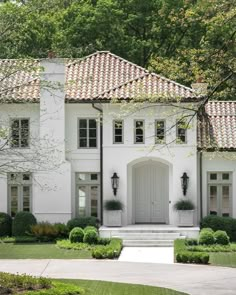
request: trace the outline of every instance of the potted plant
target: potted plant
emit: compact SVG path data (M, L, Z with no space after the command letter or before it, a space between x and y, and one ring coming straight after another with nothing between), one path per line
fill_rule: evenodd
M191 200L187 199L180 199L174 204L174 208L178 213L178 218L179 218L178 222L178 226L192 226L194 225L193 221L195 205L194 204Z
M104 225L107 226L120 226L122 225L121 218L121 213L124 207L122 202L116 199L109 199L111 200L106 200L104 203L104 208L106 211L104 218Z

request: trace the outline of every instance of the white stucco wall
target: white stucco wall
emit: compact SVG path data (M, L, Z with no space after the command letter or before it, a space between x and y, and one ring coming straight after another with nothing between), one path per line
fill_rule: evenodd
M214 152L216 153L208 152L203 152L202 163L202 186L203 208L203 216L207 216L207 186L208 188L207 181L207 173L210 172L231 172L232 174L232 213L234 218L236 218L236 153L234 152Z

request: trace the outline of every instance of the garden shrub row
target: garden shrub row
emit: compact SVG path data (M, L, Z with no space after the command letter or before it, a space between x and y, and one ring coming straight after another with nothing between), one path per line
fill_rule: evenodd
M119 257L120 254L122 249L122 240L117 238L112 238L110 243L109 244L104 246L100 245L93 248L92 251L92 257L98 259L113 259Z
M200 225L201 228L210 228L214 231L220 230L225 231L228 235L230 239L230 241L235 241L236 243L236 219L229 217L223 217L211 215L204 217L201 222Z
M91 226L87 226L84 230L82 228L78 227L73 228L70 233L69 235L69 239L71 243L82 243L82 242L90 244L97 244L98 242L98 232L96 228Z
M12 227L12 218L7 214L3 212L0 212L0 236L9 236L11 235Z
M188 250L184 239L178 239L174 241L175 257L176 261L180 263L191 263L204 264L208 264L209 260L209 255L208 253L200 252L192 252Z
M13 294L36 295L75 295L84 294L84 290L77 286L71 284L67 284L58 282L52 282L50 279L42 277L38 278L27 275L17 275L6 273L0 273L0 294Z
M215 233L211 228L203 228L200 233L199 238L199 244L202 245L211 245L215 244L224 245L229 245L229 237L225 231L219 230L218 229Z

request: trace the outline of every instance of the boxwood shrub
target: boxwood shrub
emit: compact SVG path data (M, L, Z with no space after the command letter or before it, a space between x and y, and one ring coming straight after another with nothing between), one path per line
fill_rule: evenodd
M218 232L217 230L214 234L215 243L221 245L228 245L229 243L229 237L225 231L218 230Z
M24 236L30 233L31 227L33 225L37 224L37 223L36 219L32 213L28 212L18 212L13 220L12 225L12 235L15 236Z
M97 246L92 249L92 257L98 259L113 259L119 257L120 253L122 249L122 240L117 238L112 238L110 243L109 244L104 246L100 245Z
M229 217L223 217L210 215L205 217L204 217L201 222L200 225L201 228L208 227L212 229L213 229L213 231L221 230L226 231L231 241L232 241L236 242L236 219Z
M202 245L213 245L215 242L214 236L212 232L210 231L204 231L204 230L200 232L199 237L199 244Z
M86 232L85 230L83 241L84 243L93 244L97 244L98 240L98 235L97 231L93 230L87 230Z
M98 226L98 221L96 217L90 216L92 217L86 217L74 218L68 221L67 224L68 229L70 232L73 228L77 227L80 227L84 229L84 228L88 226L92 226L97 228Z
M0 236L11 236L12 220L11 216L6 213L2 212L0 212Z
M83 229L79 227L76 227L72 229L69 235L69 239L71 243L74 243L79 242L77 243L83 242L84 234L84 233Z

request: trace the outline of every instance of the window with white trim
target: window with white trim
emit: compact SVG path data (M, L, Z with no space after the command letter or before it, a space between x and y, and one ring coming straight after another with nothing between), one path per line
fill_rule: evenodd
M144 141L144 120L134 120L134 143L139 144L144 143L145 139Z
M25 148L29 147L29 119L24 119L12 119L11 122L11 138L10 143L11 141L11 147L16 148Z
M113 123L113 143L118 144L122 144L123 142L123 120L114 120Z
M229 217L227 216L232 216L232 173L230 172L208 172L207 176L208 180L208 214L213 215L222 216Z
M155 143L165 143L165 121L163 120L156 120L155 123Z
M30 173L8 173L8 195L9 201L8 199L9 214L13 217L15 216L17 212L22 211L29 212L31 211L32 189L32 177Z
M97 146L97 123L96 119L78 119L78 148L96 148Z
M187 143L187 133L186 122L183 120L179 120L178 122L177 120L176 127L176 134L177 132L176 137L177 137L176 139L176 143L180 144L183 143Z
M80 217L89 216L93 216L99 218L100 218L100 174L98 173L85 173L79 172L81 173L76 173L76 190L77 194L76 199L76 215Z

